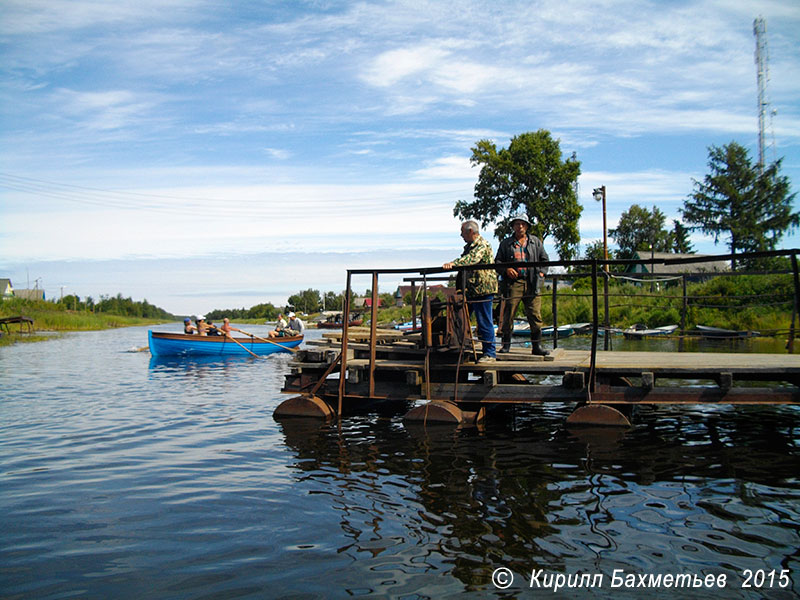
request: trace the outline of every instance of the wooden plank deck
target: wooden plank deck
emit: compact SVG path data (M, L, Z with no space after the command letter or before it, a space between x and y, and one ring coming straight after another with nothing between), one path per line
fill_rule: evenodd
M800 355L768 354L679 352L642 352L598 351L596 362L597 375L639 376L647 371L661 377L699 379L725 372L732 373L738 377L752 376L758 379L791 380L800 377ZM496 363L478 364L472 362L467 354L463 356L460 368L478 372L491 371L511 371L534 375L553 374L575 371L588 371L591 363L590 351L557 349L552 355L551 360L545 360L520 351L498 356ZM422 369L425 365L418 358L420 353L401 348L407 358L376 359L376 369L389 370L401 370ZM457 353L433 354L431 359L437 368L454 368L458 366ZM356 358L347 360L348 368L361 369L370 366L367 358Z

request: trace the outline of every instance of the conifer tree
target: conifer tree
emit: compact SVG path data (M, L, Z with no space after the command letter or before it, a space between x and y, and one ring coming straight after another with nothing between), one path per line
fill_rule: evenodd
M705 234L713 236L715 245L725 235L730 254L776 249L784 234L800 225L800 213L792 212L792 204L795 194L790 194L790 184L787 177L779 175L781 159L763 168L752 164L747 150L736 142L732 142L722 147L710 146L709 151L709 172L702 182L694 180L694 191L685 202L682 211L684 221ZM732 268L736 267L735 258L732 262Z

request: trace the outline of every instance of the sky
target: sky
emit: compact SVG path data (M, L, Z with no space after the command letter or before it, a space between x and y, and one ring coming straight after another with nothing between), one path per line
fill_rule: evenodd
M178 315L271 302L281 306L290 294L309 288L338 291L345 289L347 269L433 267L459 256L463 245L452 209L458 200L471 200L479 169L470 166L471 147L484 138L504 148L520 133L545 129L558 139L565 158L574 152L580 163L581 249L602 237L602 209L592 197L592 188L606 185L608 228L632 205L657 206L672 224L697 180L708 174L708 149L735 141L748 149L755 164L758 156L758 118L754 18L765 19L769 57L767 161L779 159L795 193L800 174L800 5L796 1L718 0L651 2L636 0L475 0L293 1L115 0L2 0L0 34L0 277L10 277L15 288L40 287L48 297L118 295L146 300ZM724 254L728 248L696 233L691 238L697 252ZM380 278L380 292L392 292L403 276ZM784 237L782 248L800 247L800 233ZM371 287L369 279L353 279L357 292ZM551 239L544 241L552 259L557 256Z

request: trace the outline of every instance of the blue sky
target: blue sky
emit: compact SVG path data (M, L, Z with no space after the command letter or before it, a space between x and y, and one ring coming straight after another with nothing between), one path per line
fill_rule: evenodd
M341 291L348 268L436 266L458 255L462 246L452 208L457 200L471 199L478 172L469 165L470 148L483 137L505 147L513 135L545 128L582 162L579 197L585 208L580 225L584 245L602 238L602 212L591 196L592 187L607 186L609 228L630 205L658 206L671 220L707 169L708 146L737 141L757 156L757 97L753 19L765 18L770 59L768 98L775 112L768 131L767 159L784 158L782 173L800 182L800 5L791 1L525 1L237 2L182 0L90 1L4 0L0 26L0 273L20 288L37 281L49 296L110 294L144 298L177 314L284 301L288 294L306 288ZM695 236L697 251L724 254L726 247ZM799 246L797 234L784 240L784 247ZM386 279L380 291L391 291L398 281Z

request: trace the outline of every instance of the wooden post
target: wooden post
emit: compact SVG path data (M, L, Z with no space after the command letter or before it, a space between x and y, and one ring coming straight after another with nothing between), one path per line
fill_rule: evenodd
M558 277L553 275L552 294L552 302L553 332L553 348L556 349L558 342L558 334L557 327L558 329L557 306L557 291Z
M609 278L608 265L606 264L603 269L604 285L604 350L609 351L611 348L610 321L609 298Z
M598 312L597 261L596 259L592 261L591 282L592 280L592 312L593 328L591 348L589 379L588 383L590 394L593 394L595 390L595 374L597 346L598 328Z
M422 325L423 329L422 334L423 346L429 349L432 345L432 330L430 304L430 298L428 294L428 289L426 277L424 277L423 282L422 313Z
M798 263L796 254L792 254L792 264L794 287L795 292L794 299L794 304L792 318L789 335L789 339L787 343L788 352L793 354L795 331L795 317L800 306L800 278L798 275Z
M687 274L682 274L682 301L681 322L680 326L681 336L679 339L679 351L684 351L684 343L687 319L688 306L687 285Z
M337 416L341 418L343 403L343 398L345 394L346 373L347 365L347 352L349 328L350 301L351 291L351 273L348 269L344 303L343 310L344 315L340 353L341 357L341 364L339 385L338 392L338 407Z
M374 378L376 359L377 330L377 314L379 298L378 295L378 275L377 271L373 271L372 276L372 291L371 296L372 304L370 330L370 351L369 374L369 394L370 398L374 398L375 388L375 378Z
M411 321L412 325L411 330L412 332L416 330L416 320L417 316L416 303L416 282L412 280L411 285L411 308L412 306Z

